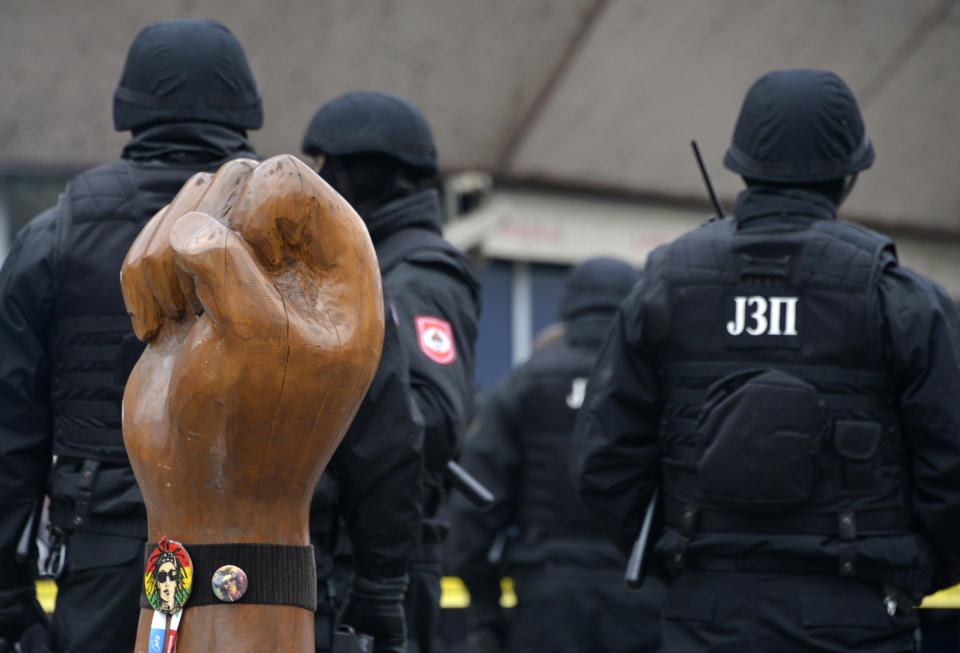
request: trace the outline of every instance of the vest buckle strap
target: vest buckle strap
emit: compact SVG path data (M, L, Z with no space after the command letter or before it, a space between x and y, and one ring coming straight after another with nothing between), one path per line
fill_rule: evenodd
M676 569L677 571L682 570L685 565L686 559L686 552L689 542L689 537L680 537L671 555L671 561Z
M694 534L699 511L699 507L685 503L680 513L680 521L679 528L681 535L671 555L670 560L672 566L678 571L684 568L686 561L686 552L691 538Z
M857 537L856 519L854 511L843 511L838 514L838 535L842 541L855 541Z
M88 459L83 462L80 473L80 478L77 484L77 494L75 498L75 503L73 515L71 519L71 523L76 529L80 529L87 524L89 509L97 474L100 464L99 460Z
M696 524L699 513L699 508L689 504L684 506L681 513L680 528L681 533L687 538L694 534Z
M855 576L857 572L857 552L855 547L851 545L847 545L841 549L838 560L839 564L838 572L840 576L847 577Z

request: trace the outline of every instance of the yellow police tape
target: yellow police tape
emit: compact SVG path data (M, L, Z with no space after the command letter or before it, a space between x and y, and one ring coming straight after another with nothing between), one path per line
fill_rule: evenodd
M54 581L50 580L40 580L36 582L37 597L42 607L47 614L52 614L54 609L57 591L57 587Z
M443 577L441 583L442 590L441 601L441 607L447 609L465 608L469 606L470 600L469 593L463 581L457 577ZM960 584L926 597L920 605L924 608L937 608L960 609ZM38 599L46 612L52 613L54 608L57 589L55 582L51 580L40 580L36 583ZM501 606L505 608L513 608L517 602L512 578L506 577L501 579Z
M442 592L440 604L442 608L465 608L469 606L470 602L469 592L462 580L458 577L443 577L441 581ZM513 608L517 602L512 578L505 577L500 580L501 591L500 605L505 608Z
M457 577L443 577L441 583L442 590L441 601L441 608L466 608L470 602L469 593L463 581ZM51 580L37 580L36 585L38 600L45 611L52 614L55 604L57 589L55 582ZM501 606L505 608L511 608L515 606L517 601L513 588L513 582L511 578L501 578Z
M924 598L921 607L926 608L960 608L960 585L955 586L942 590Z
M469 593L463 581L457 577L443 577L442 585L441 608L464 608L469 606L470 600ZM960 609L960 584L924 598L920 607L925 608L941 608ZM510 608L515 606L517 602L512 578L504 577L501 581L501 607Z

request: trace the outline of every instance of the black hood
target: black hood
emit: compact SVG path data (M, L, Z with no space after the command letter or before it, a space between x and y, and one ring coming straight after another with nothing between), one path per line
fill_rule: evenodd
M789 70L768 73L755 82L746 94L724 162L726 167L748 178L765 182L796 184L822 182L845 177L870 167L874 159L874 152L855 98L848 86L834 73L815 70Z
M257 159L258 157L253 147L241 131L215 124L196 122L160 124L138 131L123 149L122 158L141 163L160 161L170 165L191 165L206 167L212 163L240 157Z
M260 128L263 120L261 97L241 44L225 26L213 20L182 19L155 23L142 29L131 45L114 98L114 124L117 131L138 130L160 123L195 121L215 123L242 130Z
M614 258L600 257L585 261L573 268L566 278L563 295L558 308L558 315L561 320L570 321L589 313L603 313L612 314L626 297L641 277L641 273L627 262Z
M798 188L785 188L753 186L738 194L735 210L736 220L741 224L764 218L776 218L781 223L795 218L804 219L831 220L836 219L837 206L821 193L813 192Z

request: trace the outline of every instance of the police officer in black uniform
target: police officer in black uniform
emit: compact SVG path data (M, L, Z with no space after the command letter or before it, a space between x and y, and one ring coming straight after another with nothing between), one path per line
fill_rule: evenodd
M409 580L408 563L419 542L423 498L421 484L424 425L419 410L409 396L410 375L408 359L399 338L399 328L386 307L384 343L378 369L355 418L323 474L314 495L310 516L311 539L317 556L318 606L315 621L315 636L318 652L356 651L354 640L360 635L374 637L375 652L401 653L407 650L404 598ZM335 555L351 553L352 569L335 569ZM338 622L343 626L346 632L337 632Z
M655 251L648 260L645 281L627 298L599 357L577 427L575 472L582 498L613 525L620 546L629 548L654 487L661 486L664 527L653 548L672 577L662 611L663 651L915 651L916 614L913 609L925 594L960 581L960 315L941 286L898 264L893 243L885 236L835 217L857 173L872 165L874 153L853 94L841 79L828 71L794 70L765 74L747 91L724 164L747 181L732 219L715 220Z
M410 651L431 652L439 613L440 585L440 544L447 528L435 518L447 488L445 464L456 456L472 407L475 343L480 302L478 277L467 257L441 237L442 212L435 184L437 157L430 127L420 110L404 98L383 92L354 92L337 98L322 106L314 115L303 138L302 152L315 157L320 175L349 201L365 222L377 252L388 309L409 367L409 386L404 396L413 401L424 422L423 521L418 548L411 559L409 584L405 601Z
M0 513L0 636L13 643L42 617L35 600L32 568L15 560L17 541L45 493L49 496L55 556L66 554L57 580L58 596L52 624L57 650L90 653L132 650L137 629L146 531L145 509L124 449L120 425L122 396L126 378L143 347L135 339L120 291L120 265L130 245L148 219L171 200L189 178L198 171L214 171L231 158L256 156L245 131L262 126L261 97L240 43L224 25L210 20L177 20L147 25L133 40L113 101L114 128L134 133L119 160L86 171L69 182L57 205L34 218L17 236L0 272Z
M632 591L623 582L626 557L612 543L576 495L568 473L572 430L597 353L617 308L641 276L629 263L610 258L594 258L578 265L568 274L558 313L564 327L561 338L552 339L497 385L470 426L461 462L497 498L492 509L483 513L455 492L447 505L453 517L446 559L451 571L462 577L470 591L471 642L483 651L575 653L586 651L621 653L659 650L659 605L663 587L653 579L639 592ZM498 608L501 571L512 576L518 602L507 629Z

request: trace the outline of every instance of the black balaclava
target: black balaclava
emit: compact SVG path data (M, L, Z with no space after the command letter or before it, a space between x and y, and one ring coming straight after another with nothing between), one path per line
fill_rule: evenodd
M373 153L365 153L339 156L326 156L319 172L322 177L349 202L365 222L368 215L376 209L392 201L409 195L422 189L432 176L420 169L405 165L390 156Z

